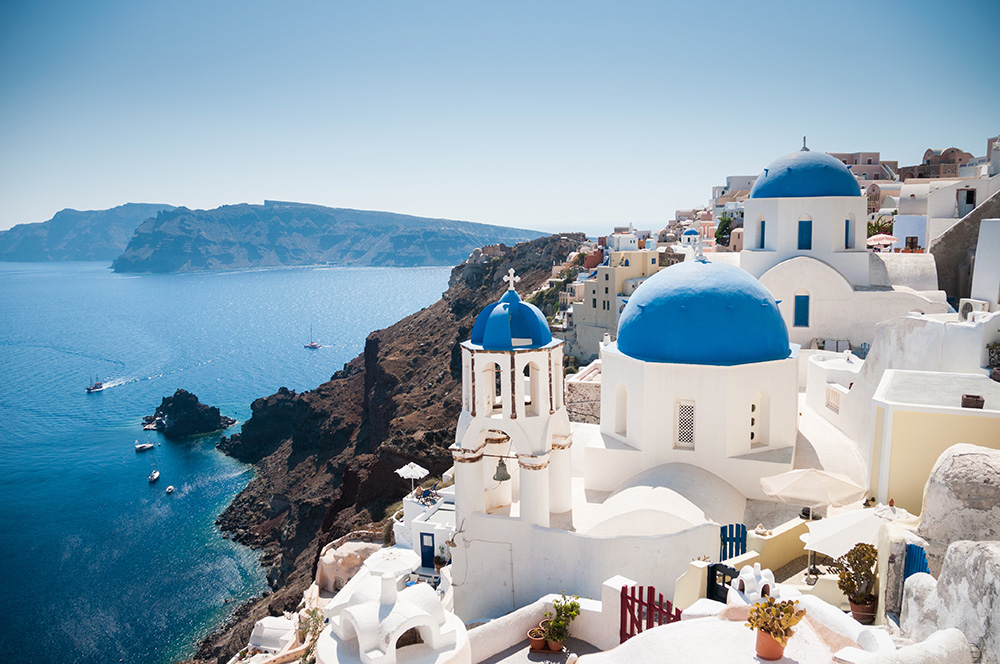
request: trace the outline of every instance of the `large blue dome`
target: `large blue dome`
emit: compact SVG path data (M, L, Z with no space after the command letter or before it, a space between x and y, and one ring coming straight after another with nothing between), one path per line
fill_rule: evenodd
M545 317L535 305L523 302L514 289L509 289L499 301L484 308L476 318L471 334L470 341L486 350L512 350L516 348L535 348L547 345L553 340Z
M680 263L661 270L642 284L630 298L620 318L617 340L619 350L630 357L646 361L669 363L726 366L777 360L789 357L790 351L787 329L772 295L760 282L744 270L730 265L699 260Z
M860 189L856 179L841 161L825 153L804 150L783 156L771 163L756 180L750 192L750 198L777 198L800 197L842 196L860 197Z

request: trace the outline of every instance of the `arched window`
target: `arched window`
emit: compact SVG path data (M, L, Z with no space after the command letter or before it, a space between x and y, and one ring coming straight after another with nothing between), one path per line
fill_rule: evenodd
M810 315L809 306L810 308L810 299L808 291L800 290L794 294L794 312L793 327L809 327Z
M501 413L503 410L502 397L503 393L502 386L502 372L499 364L493 363L488 363L481 373L481 377L483 401L483 409L484 415L488 416Z
M750 440L751 448L766 446L769 442L769 420L770 408L769 397L767 393L762 391L757 394L751 402L750 411Z
M524 396L525 414L530 417L539 415L540 411L540 373L538 367L533 363L528 363L524 368Z
M844 220L844 249L852 249L854 246L854 242L852 230L853 225L850 218Z
M761 218L758 222L758 249L764 249L766 245L766 220Z
M693 450L695 446L695 402L691 400L678 399L675 404L676 434L674 447L678 449L689 449Z
M812 220L809 218L799 219L798 226L798 250L811 250L812 246Z
M615 433L621 436L627 436L627 391L623 385L619 385L616 392L615 423Z

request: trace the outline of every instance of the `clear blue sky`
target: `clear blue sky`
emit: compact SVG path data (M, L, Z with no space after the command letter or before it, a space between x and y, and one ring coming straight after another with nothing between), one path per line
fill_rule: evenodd
M775 157L798 148L805 134L812 149L831 151L877 150L887 159L916 164L926 148L956 146L981 156L987 137L1000 133L1000 3L996 0L840 2L708 2L464 1L253 2L224 0L9 2L0 3L0 227L47 219L64 207L95 210L128 202L160 202L203 208L267 198L454 218L541 229L602 232L615 222L660 228L677 208L703 204L727 174L757 174Z

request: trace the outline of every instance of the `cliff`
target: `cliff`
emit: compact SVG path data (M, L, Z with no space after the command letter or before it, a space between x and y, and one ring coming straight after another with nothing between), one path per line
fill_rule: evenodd
M153 415L144 417L144 424L152 424L169 439L174 439L214 432L226 429L236 423L234 419L221 415L219 409L202 404L195 395L182 389L178 389L173 396L164 397Z
M406 266L453 265L465 259L474 248L495 243L514 243L539 237L539 232L468 222L425 218L392 213L331 208L306 204L265 201L264 205L241 204L206 210L177 209L162 213L139 226L124 252L113 264L115 272L167 272L330 264L341 266Z
M64 209L45 222L19 224L8 230L0 232L0 261L58 261L113 260L122 253L139 224L163 210L173 210L173 206L161 204L128 204L105 210L83 211Z
M501 279L511 266L521 276L520 291L527 294L549 278L552 264L562 262L584 235L543 238L504 249L502 255L484 264L460 265L452 271L448 289L438 302L367 338L363 352L318 388L300 394L284 389L252 403L252 416L232 438L223 438L219 449L256 466L257 475L221 515L217 523L238 541L265 549L262 562L269 567L267 578L273 592L238 609L228 624L201 644L195 662L224 662L246 644L255 620L295 608L312 579L321 546L350 531L368 527L386 517L385 509L404 495L410 486L392 471L412 460L439 474L451 465L450 452L461 405L461 363L458 343L467 339L478 311L501 296L507 285Z

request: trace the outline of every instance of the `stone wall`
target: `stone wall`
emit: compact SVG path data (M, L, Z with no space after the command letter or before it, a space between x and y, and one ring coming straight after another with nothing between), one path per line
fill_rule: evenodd
M958 298L969 297L971 291L972 271L974 264L981 219L1000 217L1000 192L997 192L977 207L973 211L931 243L930 252L935 257L938 279L938 287L946 292L949 298L953 298L957 304Z
M935 463L925 488L918 535L928 541L927 553L930 572L936 575L940 570L945 552L951 543L962 540L981 541L1000 541L1000 451L968 444L959 444L948 448Z
M949 546L939 578L935 580L930 574L916 574L907 579L904 590L901 626L904 637L921 642L939 629L956 628L962 631L969 643L977 647L981 655L981 664L1000 664L1000 542L978 542L960 541Z

